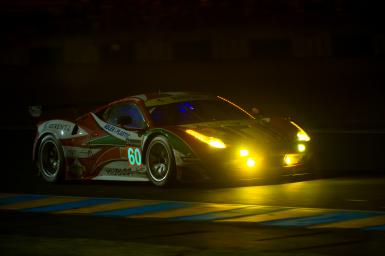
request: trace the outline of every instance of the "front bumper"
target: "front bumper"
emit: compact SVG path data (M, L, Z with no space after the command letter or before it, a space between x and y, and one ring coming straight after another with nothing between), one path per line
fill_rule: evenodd
M310 164L311 155L309 152L305 153L294 153L292 152L271 154L260 158L253 156L255 160L255 166L247 166L247 157L236 157L232 154L222 152L222 154L214 154L208 155L203 159L179 168L180 178L183 180L191 181L200 180L211 180L215 181L226 180L239 180L262 179L271 179L288 176L294 176L310 173ZM285 158L289 155L296 159L289 165L285 162Z

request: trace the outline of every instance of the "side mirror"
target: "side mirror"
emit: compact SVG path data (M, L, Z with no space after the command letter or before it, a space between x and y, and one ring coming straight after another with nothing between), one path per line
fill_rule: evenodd
M28 108L29 112L32 117L37 118L41 116L42 114L42 106L38 105L33 105L35 106L29 106Z

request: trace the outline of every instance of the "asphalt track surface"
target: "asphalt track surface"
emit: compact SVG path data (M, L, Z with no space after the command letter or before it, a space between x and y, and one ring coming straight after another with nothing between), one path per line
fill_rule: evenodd
M287 226L263 225L253 222L174 221L167 219L144 219L121 217L106 217L89 214L58 214L50 212L33 212L4 209L0 211L0 255L169 255L331 255L382 255L384 249L385 231L378 230L364 230L356 228L314 228L307 226ZM296 211L303 208L372 213L381 214L380 219L370 224L383 228L382 214L385 210L385 176L355 176L331 177L312 180L286 180L276 183L198 184L186 184L166 189L154 187L148 183L106 182L73 182L61 184L49 184L42 181L40 177L33 172L33 166L30 160L32 139L29 133L23 133L16 140L14 135L6 138L7 149L3 154L3 172L0 184L0 193L10 193L14 195L28 194L55 197L75 197L150 200L169 202L224 204L254 205L277 208L292 207Z

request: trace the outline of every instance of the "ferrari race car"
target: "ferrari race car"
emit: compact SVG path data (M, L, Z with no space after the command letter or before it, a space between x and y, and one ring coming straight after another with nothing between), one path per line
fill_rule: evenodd
M284 175L293 175L307 171L310 154L309 146L310 137L301 127L289 119L279 118L262 118L254 116L231 101L220 96L204 95L197 93L172 92L131 96L105 105L71 120L65 119L49 119L38 123L36 136L33 149L33 157L43 178L49 182L79 179L133 181L150 181L157 186L169 185L177 181L210 181L278 177Z

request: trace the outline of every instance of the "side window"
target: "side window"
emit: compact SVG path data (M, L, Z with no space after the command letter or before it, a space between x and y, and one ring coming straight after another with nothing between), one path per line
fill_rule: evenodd
M125 128L132 128L141 129L147 127L143 116L138 106L134 104L130 103L120 104L121 105L114 106L108 109L104 113L103 118L106 122L111 124L115 126L119 126Z

